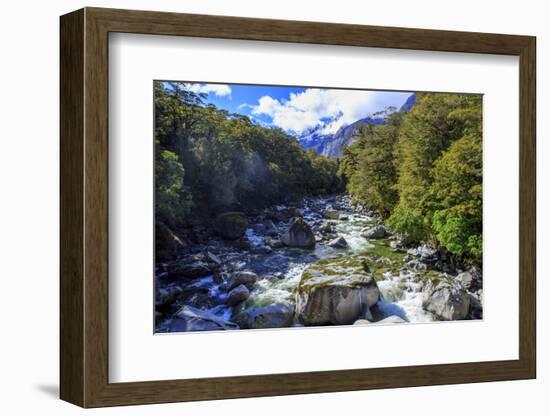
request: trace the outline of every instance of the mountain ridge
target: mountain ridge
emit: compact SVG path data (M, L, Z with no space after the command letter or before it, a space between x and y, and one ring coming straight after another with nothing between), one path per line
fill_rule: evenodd
M350 124L340 127L336 133L328 134L323 134L322 131L329 123L335 121L339 116L328 120L324 123L314 127L297 138L300 144L307 149L313 148L320 154L328 157L337 158L341 156L342 148L351 145L357 138L356 134L360 126L369 124L376 125L384 124L386 121L386 117L372 116L369 115ZM416 94L412 93L398 111L401 112L406 112L411 110L416 104Z

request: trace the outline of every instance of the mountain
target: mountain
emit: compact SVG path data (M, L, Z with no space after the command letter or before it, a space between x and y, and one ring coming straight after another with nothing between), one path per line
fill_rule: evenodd
M325 137L322 143L318 146L317 151L321 154L330 157L334 157L336 158L341 156L341 149L350 145L357 139L357 134L360 126L371 124L377 125L385 123L385 119L377 117L376 118L366 117L346 126L342 126L335 134Z
M411 110L416 104L416 94L412 94L401 107L400 106L399 112L407 112Z
M314 148L320 154L330 157L336 158L341 156L341 149L352 144L357 138L358 128L363 125L371 124L378 125L386 123L385 117L374 117L368 116L348 125L340 127L336 133L332 134L323 134L322 132L327 125L335 119L329 120L307 131L298 137L299 142L305 149ZM401 107L398 111L403 112L410 111L416 103L416 94L412 94Z

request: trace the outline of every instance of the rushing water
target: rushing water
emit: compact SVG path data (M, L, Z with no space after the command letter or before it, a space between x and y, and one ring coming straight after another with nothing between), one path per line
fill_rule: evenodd
M317 242L315 249L311 251L287 248L279 248L269 252L257 252L265 248L264 235L255 231L254 223L246 232L251 249L236 251L225 256L223 261L233 270L250 270L258 274L259 279L244 306L264 306L275 302L294 301L301 274L308 265L320 259L330 258L372 251L380 255L380 247L390 254L389 241L385 239L370 241L361 236L361 229L373 224L373 218L361 213L354 212L350 205L345 203L338 206L338 211L347 218L334 220L330 220L337 235L344 237L348 244L348 248L334 248L322 241ZM435 320L431 314L423 310L421 284L415 281L413 271L402 269L397 276L387 272L377 282L383 298L378 302L378 308L384 316L396 315L410 322L427 322ZM196 281L197 287L204 286L209 287L209 295L217 300L218 305L208 310L224 319L229 320L233 309L223 304L225 294L220 288L221 283L215 283L211 276ZM327 204L324 199L317 198L304 201L301 211L306 222L313 226L317 235L319 226L325 222L321 215L322 208Z

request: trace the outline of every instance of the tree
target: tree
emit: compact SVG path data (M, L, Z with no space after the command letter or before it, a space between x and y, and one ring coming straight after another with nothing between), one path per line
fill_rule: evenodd
M359 139L344 152L345 157L353 157L352 161L347 163L345 168L349 175L347 188L356 200L376 211L381 217L386 218L392 211L398 199L398 194L395 186L397 179L396 167L392 161L395 144L397 140L402 114L398 113L392 113L387 116L386 124L382 125L375 125L369 124L361 127L359 131Z

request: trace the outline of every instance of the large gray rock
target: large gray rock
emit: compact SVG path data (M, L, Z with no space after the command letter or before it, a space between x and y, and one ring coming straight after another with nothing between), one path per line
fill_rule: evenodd
M315 247L315 236L310 226L301 218L296 218L292 221L288 230L281 236L281 240L286 246L300 248L306 248L310 249Z
M343 257L335 259L324 259L310 265L303 273L298 288L296 313L299 320L306 325L323 325L332 324L337 325L350 324L361 318L373 320L369 308L375 305L380 297L380 292L375 280L369 272L364 258L358 257Z
M340 236L332 240L328 243L329 246L335 248L347 248L348 246L348 244L346 240L343 236Z
M258 278L258 277L255 273L248 271L240 271L233 274L233 275L229 281L228 286L228 290L231 290L236 287L242 285L246 286L250 290L252 289Z
M244 310L236 314L233 318L234 321L238 323L241 328L246 329L252 329L275 328L288 327L292 325L294 314L294 307L291 303L281 302L279 303L275 303L262 307L252 307Z
M470 308L470 297L468 292L459 285L455 285L445 280L435 284L430 282L424 287L423 302L422 306L425 310L432 313L442 320L462 320L467 318Z
M247 287L243 284L240 285L232 289L228 294L227 298L226 303L231 306L235 305L247 299L250 295L250 293Z
M228 212L220 215L215 219L214 227L219 234L225 239L232 240L236 240L242 237L245 233L248 226L248 222L246 217L244 213L238 212Z
M377 225L375 226L370 228L366 228L362 230L361 229L361 234L364 238L369 239L381 239L386 237L390 234L389 233L384 225Z
M170 332L210 331L217 330L226 330L239 329L238 325L232 322L226 321L207 311L205 311L189 306L183 306L179 311L174 314L170 328Z

